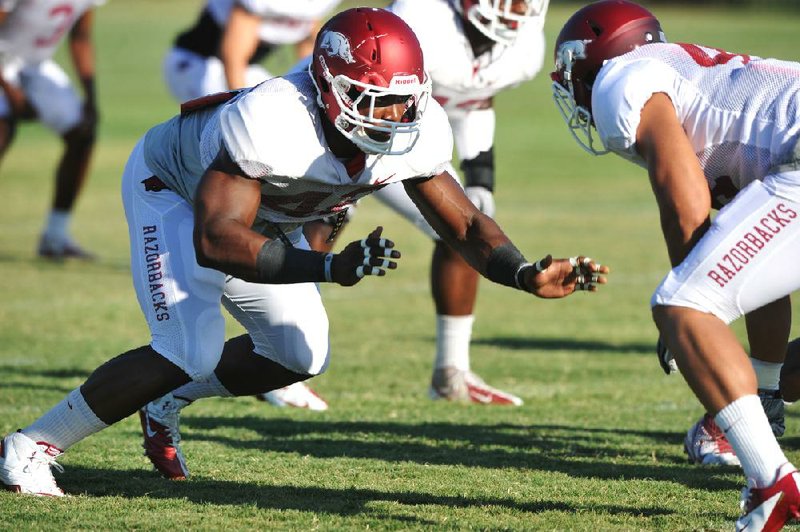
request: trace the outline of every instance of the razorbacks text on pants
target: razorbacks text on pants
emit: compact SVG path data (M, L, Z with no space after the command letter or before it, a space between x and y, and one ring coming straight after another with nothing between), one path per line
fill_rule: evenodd
M767 244L772 238L780 232L782 228L791 223L798 217L797 212L788 207L784 203L780 203L764 217L760 219L758 224L754 225L751 231L744 234L716 265L714 269L707 272L707 276L714 281L722 288L735 277Z
M158 229L156 225L142 226L144 239L143 253L146 264L146 269L151 301L157 321L165 321L170 319L169 311L166 300L166 294L163 290L164 285L160 282L163 278L162 265L160 259L160 246L158 238Z

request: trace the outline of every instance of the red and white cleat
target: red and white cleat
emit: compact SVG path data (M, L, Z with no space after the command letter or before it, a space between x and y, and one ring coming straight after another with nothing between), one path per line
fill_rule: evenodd
M688 430L684 443L684 448L690 462L705 465L718 465L741 466L740 462L724 433L710 415L706 414Z
M485 381L471 371L458 369L451 367L434 369L429 394L432 400L442 399L491 405L500 405L521 406L523 402L521 398L488 385Z
M297 382L288 386L258 395L256 397L275 406L282 407L289 407L304 408L315 411L324 411L328 409L328 403L307 385L303 382Z
M37 252L39 257L51 260L77 259L82 260L91 261L96 259L95 255L85 250L69 238L54 238L47 235L43 234L40 239Z
M63 473L63 469L56 461L56 457L60 455L61 451L52 446L38 443L20 432L15 432L5 437L0 443L0 479L7 490L19 493L43 496L65 497L64 492L58 487L52 474L51 467Z
M740 504L742 509L742 514L736 522L735 528L736 532L772 532L780 530L787 521L800 519L800 474L791 464L787 463L782 466L778 474L778 480L771 486L764 488L757 488L749 486L743 490Z
M180 446L179 417L180 409L188 404L188 402L177 399L170 393L148 404L139 411L144 440L143 443L144 453L153 465L165 478L173 480L184 480L190 475Z

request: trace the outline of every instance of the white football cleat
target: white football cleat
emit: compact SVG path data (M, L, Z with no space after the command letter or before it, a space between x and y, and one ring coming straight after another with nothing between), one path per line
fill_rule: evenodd
M709 414L704 414L704 416L688 430L684 443L684 448L690 462L705 465L718 465L741 466L740 462L724 433Z
M58 238L53 237L46 234L42 234L39 241L37 253L42 258L53 260L76 259L91 261L96 258L93 254L83 249L75 242L68 237Z
M519 406L523 404L522 399L507 392L502 391L489 385L473 372L468 370L460 370L453 367L435 368L432 378L429 394L432 400L442 399L492 405L504 405Z
M190 475L180 445L179 417L180 409L190 403L176 398L170 393L164 396L149 403L139 411L140 420L144 439L143 443L144 453L155 467L165 478L173 480L184 480Z
M324 411L328 409L328 405L326 401L315 392L307 385L301 381L292 384L288 386L258 395L257 398L279 407L289 407L304 408L315 411Z
M800 474L791 464L787 463L779 470L778 479L773 485L765 488L756 488L750 484L743 490L740 503L742 514L736 521L735 528L736 532L772 532L780 530L790 520L796 520L800 518Z
M58 487L51 471L51 467L63 473L63 467L56 462L56 457L63 453L52 446L41 446L29 437L18 431L7 436L0 442L0 479L7 490L19 493L47 496L61 497L65 496L64 492Z

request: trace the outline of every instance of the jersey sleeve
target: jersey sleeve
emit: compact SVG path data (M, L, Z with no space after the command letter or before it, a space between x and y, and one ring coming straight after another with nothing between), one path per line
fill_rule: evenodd
M435 100L431 99L428 104L421 122L421 129L420 136L415 147L407 156L407 163L413 177L428 177L437 175L444 171L450 163L453 155L453 137L449 122L443 109Z
M677 103L678 76L675 71L663 63L646 59L629 62L611 62L603 67L593 87L592 102L592 114L597 132L606 148L627 158L636 158L634 145L643 107L654 93L664 93Z
M245 173L247 177L258 179L270 175L271 169L267 161L266 151L271 144L267 129L257 118L265 115L264 103L263 99L255 98L245 95L221 109L219 126L221 144L226 148L232 160L236 162Z

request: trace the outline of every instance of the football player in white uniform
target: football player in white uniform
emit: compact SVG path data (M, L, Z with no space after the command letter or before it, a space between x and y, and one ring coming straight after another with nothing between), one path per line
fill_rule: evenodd
M97 115L94 79L95 75L94 54L91 36L93 8L103 0L40 0L35 2L19 0L0 0L0 157L4 154L14 138L17 123L21 120L36 119L63 138L64 151L56 171L54 195L48 219L39 241L38 253L41 257L55 259L92 257L70 237L69 230L72 210L86 178L95 140ZM66 34L68 37L70 54L84 93L84 101L80 100L64 71L51 58Z
M610 151L647 169L661 216L662 230L673 269L654 292L651 303L654 319L666 348L672 353L679 369L715 424L712 437L726 437L746 475L748 486L742 495L742 514L736 524L737 530L777 530L789 519L800 517L800 476L779 447L758 394L759 387L777 390L781 360L786 353L790 324L789 294L800 287L800 276L790 267L800 259L800 64L728 52L700 45L667 42L657 19L642 6L623 0L607 0L581 8L566 22L555 44L554 98L576 140L589 152L598 154ZM752 364L728 324L745 315L751 349L758 357ZM712 224L710 209L721 208ZM697 449L687 448L691 458Z
M311 54L319 19L336 7L340 0L308 0L300 3L295 0L208 0L196 24L178 36L172 49L168 52L163 65L164 75L171 94L180 102L227 90L253 86L274 76L259 63L279 46L294 44L298 58ZM301 381L289 386L256 396L276 406L290 406L325 411L328 407L325 400Z
M340 0L214 0L208 0L196 23L177 37L163 64L164 75L171 94L180 102L227 90L253 86L274 76L259 63L281 45L294 45L298 59L311 54L319 20L336 7Z
M444 108L452 128L467 195L482 212L492 217L495 211L493 193L495 185L494 144L495 120L493 98L497 93L533 78L542 67L545 50L543 27L548 0L397 0L388 7L410 25L420 40L433 86L433 96ZM474 319L473 313L477 295L479 274L440 238L404 191L402 185L390 185L375 194L377 198L417 226L435 241L431 271L431 285L436 313L436 350L430 389L430 397L499 405L522 405L519 397L488 385L471 370L469 350ZM325 249L320 242L325 240L307 229L314 249ZM328 235L330 228L319 226L315 233ZM451 175L457 175L451 165L447 167Z
M553 259L549 254L535 263L529 263L492 219L477 210L456 181L445 169L451 155L452 135L443 109L432 99L420 47L412 30L397 16L382 9L356 8L338 14L323 26L316 40L311 70L264 82L254 88L215 95L184 105L181 115L151 129L134 149L123 173L122 194L129 227L133 283L152 336L150 343L116 357L94 371L87 381L32 424L3 438L0 450L0 479L10 490L62 496L50 470L59 454L78 441L131 414L167 392L186 399L259 393L322 373L329 363L328 323L317 282L356 285L365 275L384 275L401 255L378 229L335 254L310 251L301 230L303 222L344 212L355 200L400 180L430 223L475 268L492 281L545 298L560 298L580 290L595 291L609 269L587 258ZM168 427L146 416L146 431L162 434L164 473L186 472L178 445L177 411L172 410ZM248 330L246 334L226 342L220 303Z

